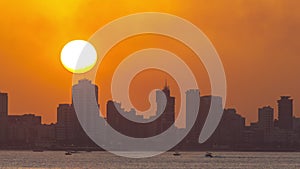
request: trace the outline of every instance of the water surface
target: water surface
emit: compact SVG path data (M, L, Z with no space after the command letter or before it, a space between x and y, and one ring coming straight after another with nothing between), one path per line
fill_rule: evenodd
M70 156L66 156L65 152L59 151L31 152L33 151L0 151L0 169L28 169L32 168L39 169L93 169L147 169L197 169L201 168L208 169L248 169L252 168L259 169L300 169L300 153L274 152L214 152L215 158L208 158L204 157L205 152L181 152L181 156L173 156L173 152L170 152L154 157L142 159L133 159L116 156L107 152L82 152L76 153Z

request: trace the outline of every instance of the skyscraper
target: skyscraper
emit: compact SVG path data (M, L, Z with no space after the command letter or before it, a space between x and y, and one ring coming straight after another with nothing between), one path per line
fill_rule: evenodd
M245 125L245 118L238 114L237 113L236 109L232 108L228 108L230 109L224 109L223 115L221 120L217 128L211 138L212 141L214 146L222 146L226 145L233 148L241 145L243 137L243 132Z
M223 110L222 105L222 98L218 96L213 96L209 95L207 96L201 96L200 98L200 102L198 114L194 126L193 124L192 128L186 137L184 141L186 145L185 145L187 149L198 147L199 149L199 142L198 142L200 134L207 118L210 108L212 112L213 111ZM188 92L186 93L190 95L187 95L187 106L189 106L192 104L188 102L191 101L192 101L194 104L196 100L193 100L192 97L193 97L198 100L197 95L198 92L196 91L193 92ZM211 107L212 100L217 107ZM188 112L187 113L187 119L189 119L190 118ZM205 143L201 145L204 145L208 142Z
M156 115L157 115L162 112L161 118L159 120L157 124L157 130L156 128L157 133L160 133L164 131L173 125L174 125L175 119L175 97L170 96L170 89L166 82L166 84L163 89L158 91L156 91L156 96L157 110ZM165 104L164 99L166 99L166 103Z
M76 132L76 128L78 128L79 122L78 124L77 119L75 111L72 105L66 104L59 104L59 106L57 108L57 116L56 135L56 139L63 142L72 142L75 138L77 133Z
M293 124L293 99L290 98L290 96L281 96L281 98L282 99L278 100L278 125L280 129L292 130Z
M272 136L274 133L274 110L272 107L268 106L261 108L258 109L258 120L256 134L257 132L260 136L257 139L259 144L265 143L266 144L270 143L272 140ZM261 139L258 139L259 138Z
M6 93L1 93L0 91L0 118L5 117L9 116L8 115L8 94Z
M90 145L94 146L94 144L87 135L81 126L79 122L74 108L72 104L59 104L58 108L57 109L57 123L55 129L56 135L56 139L59 143L73 145L83 145L87 146Z
M94 120L100 117L98 99L98 86L94 84L89 80L85 79L78 81L78 84L75 84L72 88L73 101L72 103L75 109L76 114L81 124L85 124L85 129L90 130L90 129L94 129L96 125Z
M199 112L200 100L200 91L197 89L191 89L187 91L186 92L186 127L188 128L192 127L193 124L190 123L193 121L195 121L196 124L198 122L193 118L192 113L197 113ZM187 141L191 142L194 141L194 145L195 144L199 143L197 142L199 135L200 134L194 131L189 135L189 140Z
M259 108L258 111L258 124L261 129L263 129L265 134L270 134L270 133L274 126L274 109L272 107L268 106L267 107Z
M84 102L91 101L87 99L91 99L95 98L98 105L98 86L92 83L90 80L86 79L83 79L78 81L78 84L73 85L72 90L73 98L74 100L74 96L79 95L81 101L86 101ZM74 101L73 99L72 101Z
M1 93L0 91L0 143L5 143L7 141L8 123L7 119L8 115L8 94L6 93Z

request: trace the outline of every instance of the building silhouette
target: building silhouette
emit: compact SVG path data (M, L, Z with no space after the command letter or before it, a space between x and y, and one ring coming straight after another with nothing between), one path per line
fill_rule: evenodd
M82 123L88 124L87 127L93 127L94 123L90 123L95 119L100 117L99 113L98 94L98 86L94 84L89 80L83 79L78 81L78 83L72 86L72 104L60 104L57 109L57 123L55 128L56 132L56 140L62 145L66 145L89 146L96 146L92 140L88 136L81 125Z
M113 101L109 100L107 103L107 115L106 119L108 124L117 131L127 136L138 138L143 138L151 136L154 136L156 132L154 131L152 127L155 127L153 123L140 123L132 121L126 118L127 117L131 116L135 116L135 120L139 118L140 122L144 120L143 116L139 115L137 115L135 110L131 109L130 111L126 111L122 108L120 103Z
M156 127L157 134L159 134L166 130L173 125L174 125L175 119L175 97L172 97L170 94L170 89L166 82L164 88L160 91L161 90L156 91L156 96L157 110L156 115L157 115L161 112L162 112L161 116L157 119ZM166 99L166 104L162 104L164 103L164 99Z
M200 95L200 91L197 89L191 89L187 91L186 92L186 126L192 125L192 124L189 123L195 120L195 122L194 126L197 125L197 128L200 127L202 128L202 124L199 123L199 118L195 119L194 120L192 115L191 117L191 113L196 112L198 113L198 116L196 117L200 116L199 113ZM182 144L183 144L182 147L185 147L190 148L196 145L198 145L198 140L197 142L200 132L200 130L196 130L196 127L193 127L184 140ZM191 127L193 126L189 126Z
M111 100L107 102L107 121L110 126L119 132L128 136L138 138L144 138L154 136L160 134L166 130L170 127L174 127L175 117L175 98L170 95L170 89L166 84L163 89L156 92L156 96L157 110L156 115L149 118L150 119L146 119L141 115L137 115L135 110L131 109L130 111L126 111L122 108L120 103ZM136 121L132 121L125 117L130 117L131 115L131 119L136 119ZM163 104L165 98L166 100L165 104ZM163 112L160 114L157 112Z
M280 129L292 130L293 126L293 99L290 99L290 96L281 96L281 99L277 101L278 105L278 125Z
M57 109L57 123L55 126L56 140L59 144L64 145L74 145L81 146L85 145L86 146L90 146L94 144L89 138L85 132L84 131L78 119L73 105L71 104L60 104Z
M259 127L263 129L264 133L268 135L270 134L274 127L274 110L273 108L269 106L264 106L266 107L259 108L258 111L258 123Z
M220 122L216 130L212 136L208 141L209 142L210 142L212 148L216 148L223 149L225 148L230 149L235 149L238 147L240 147L243 142L243 133L245 126L245 118L238 114L237 113L236 109L232 108L228 109L224 109L224 111Z
M2 143L2 144L7 142L8 126L7 118L8 116L8 94L6 93L1 93L0 91L0 143Z
M3 117L7 117L8 115L8 94L6 93L1 93L0 91L0 118Z
M56 140L59 142L68 143L72 143L73 141L77 139L77 131L80 125L77 121L77 117L73 105L69 104L59 104L59 106L57 108L57 115L56 134Z
M298 129L288 129L287 126L292 125L293 127L293 122L290 122L290 124L285 126L281 126L287 122L284 116L287 115L283 113L283 109L278 109L278 113L282 114L278 116L285 122L280 125L279 120L274 119L274 110L271 106L266 106L258 109L258 122L252 123L248 126L244 132L247 139L244 141L248 144L249 148L261 149L262 150L286 149L290 149L300 144L299 140L300 136L297 132ZM290 100L289 97L283 96L281 97L284 102L278 101L281 107L285 107L287 102L292 103L285 100ZM292 108L291 104L287 107ZM288 112L292 112L291 108Z
M300 118L293 117L293 100L288 96L282 96L278 103L278 120L274 118L274 109L269 106L265 106L258 109L258 122L252 122L249 127L245 125L245 118L238 114L235 108L223 109L222 104L222 98L217 96L200 96L200 91L197 89L191 89L186 92L186 126L191 129L184 139L177 145L172 150L234 150L284 151L300 151ZM0 93L0 149L32 149L39 148L53 150L80 149L92 148L96 150L101 150L87 135L81 125L83 123L89 123L84 127L91 128L95 128L94 124L89 122L99 117L98 87L87 79L77 81L79 82L72 87L72 104L59 104L57 108L57 124L41 124L41 116L37 116L33 114L15 115L8 115L8 93ZM187 128L178 128L174 125L175 119L175 97L171 96L170 88L166 83L162 90L156 91L156 99L157 109L155 115L145 118L137 113L134 109L127 111L123 109L121 104L116 101L108 101L106 105L107 111L106 119L107 123L102 127L108 127L108 124L117 131L130 137L145 138L155 136L171 128L178 136L187 131ZM223 110L223 114L218 126L212 135L205 143L199 144L198 140L210 110L214 111L219 109ZM217 108L211 106L212 100ZM105 136L106 132L103 132L103 138L110 138ZM112 140L109 142L113 143L119 140ZM190 124L192 121L196 121L194 125Z
M41 116L36 116L33 114L26 114L24 115L12 115L8 116L8 133L7 140L10 145L20 146L27 147L31 147L35 145L38 140L38 132L39 128L41 125Z
M191 150L200 149L207 146L211 146L212 142L208 140L203 144L200 145L198 141L201 132L211 107L211 102L214 101L218 107L222 110L222 98L218 96L212 96L210 95L206 96L202 96L200 97L199 93L200 94L199 90L190 90L186 92L186 98L187 102L186 103L187 107L186 118L188 120L191 118L189 114L190 110L191 111L198 108L194 105L199 105L198 112L195 123L192 127L190 131L185 138L181 144L184 149ZM199 100L200 104L196 104Z
M76 114L80 120L81 124L86 124L86 128L87 130L91 130L95 127L95 123L91 123L97 118L99 118L100 114L100 110L99 112L100 106L98 100L98 86L94 84L89 80L88 79L78 80L78 84L73 85L72 90L72 106L73 104L75 111L76 109Z
M38 133L39 127L41 124L41 116L37 116L33 114L15 115L8 115L8 94L6 93L0 93L0 143L3 145L17 146L26 147L31 147L35 145L38 139Z
M273 108L269 106L264 106L266 107L259 108L258 111L258 117L257 127L258 132L261 134L261 141L259 141L263 144L272 142L271 141L274 133L274 110Z
M293 130L299 137L300 139L300 118L294 117L293 120Z
M56 139L56 124L50 123L52 124L42 124L38 125L37 136L38 134L38 136L35 142L35 146L33 147L37 147L39 148L44 147L46 149L50 149L59 143L58 142Z

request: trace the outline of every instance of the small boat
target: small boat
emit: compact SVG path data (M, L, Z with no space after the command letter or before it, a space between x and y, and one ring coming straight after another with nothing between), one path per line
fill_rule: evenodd
M211 157L213 157L212 153L208 152L206 152L205 157L213 158Z
M180 156L181 154L179 152L175 151L173 154L173 156Z
M72 153L68 151L68 152L65 153L65 155L72 155Z

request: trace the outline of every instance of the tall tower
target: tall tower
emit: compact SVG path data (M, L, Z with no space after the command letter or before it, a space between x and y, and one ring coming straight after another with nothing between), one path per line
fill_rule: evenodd
M293 124L293 99L290 98L290 96L281 96L281 99L277 101L278 103L278 125L280 129L292 130Z
M161 91L157 91L156 94L157 112L157 116L159 112L162 112L160 120L158 121L157 128L157 133L160 133L164 131L174 124L175 120L175 97L170 96L170 89L166 82L164 87ZM164 104L164 100L166 97L166 104Z
M195 124L192 127L192 128L188 134L185 139L186 145L192 149L193 149L199 145L199 137L203 127L207 119L209 111L216 111L218 112L223 110L222 103L222 98L218 96L213 96L210 95L206 96L201 96L200 99L200 104L198 108L198 114L196 118ZM187 119L191 118L188 113L189 108L188 107L197 102L198 102L199 98L197 90L193 91L188 91L187 94ZM211 106L212 101L213 102L215 106ZM192 108L195 109L196 107Z
M6 93L1 93L0 91L0 118L4 117L2 118L4 118L8 116L8 94Z
M90 80L84 79L78 81L78 84L73 85L72 90L73 97L74 99L74 95L80 95L80 100L83 101L88 101L88 99L96 98L97 105L98 103L98 86L94 84L92 84Z
M0 91L0 143L5 143L7 140L8 124L7 118L8 116L8 94L6 93L1 93Z
M270 134L270 132L274 126L274 109L272 107L268 106L267 107L259 108L258 111L258 121L259 127L261 127L264 131L266 134Z
M198 143L198 140L199 134L193 126L198 124L193 115L193 113L196 113L196 119L198 118L198 114L200 106L200 91L197 89L191 89L187 91L186 92L186 128L192 128L191 132L188 135L186 139L188 140L185 142L189 142L189 144L193 144L194 145ZM194 123L195 124L191 124L192 121L195 121Z
M72 104L74 107L77 116L81 124L85 124L87 130L94 130L96 125L97 125L95 120L100 117L98 99L98 87L89 80L85 79L78 81L78 84L72 86L72 93L73 97Z
M186 92L186 126L192 125L191 122L195 120L195 117L192 116L192 113L197 113L199 112L200 100L200 91L197 89L191 89L187 91Z
M71 141L75 140L75 137L78 133L77 129L79 124L77 120L76 114L74 109L72 105L66 104L59 104L59 106L57 108L57 129L56 138L58 140L67 141L71 142Z

